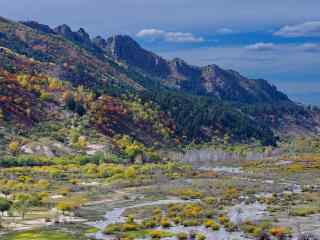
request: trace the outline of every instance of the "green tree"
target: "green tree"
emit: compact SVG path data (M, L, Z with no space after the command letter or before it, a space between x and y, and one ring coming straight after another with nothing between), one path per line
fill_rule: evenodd
M13 208L21 215L22 219L24 219L26 214L29 210L32 205L33 200L31 195L27 194L21 194L16 197L16 200L13 205Z
M11 206L11 204L6 198L2 198L1 196L0 201L0 208L1 216L3 216L3 213L9 210Z

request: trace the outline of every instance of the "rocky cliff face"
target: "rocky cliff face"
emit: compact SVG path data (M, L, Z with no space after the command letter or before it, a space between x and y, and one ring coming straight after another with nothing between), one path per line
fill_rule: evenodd
M290 102L288 97L284 94L277 90L275 86L270 85L267 81L260 79L255 80L246 78L238 73L232 70L225 70L216 65L212 65L202 68L201 78L200 83L205 89L206 94L215 96L220 99L224 99L230 101L238 101L246 103L268 102L268 103L285 101L283 102Z
M105 49L107 46L107 41L103 38L100 36L96 36L98 37L95 37L92 41L96 46L102 49Z
M61 25L55 28L54 31L55 33L61 35L67 39L71 40L72 41L81 43L86 44L91 44L91 42L89 34L82 28L80 28L77 32L73 32L69 26L64 24L65 25Z
M77 31L72 31L70 27L67 25L63 24L55 28L54 31L56 34L60 35L74 43L90 51L96 55L98 55L102 54L100 47L96 46L96 45L91 39L89 34L82 28L81 28Z
M170 68L166 60L160 57L155 54L144 49L136 42L130 37L121 35L118 35L111 37L107 40L107 44L106 51L114 58L118 61L122 61L126 63L131 66L139 68L149 74L153 76L157 76L165 78L170 72Z
M106 48L109 54L119 61L122 61L143 71L153 76L160 78L162 83L170 87L198 95L209 96L215 97L222 100L233 101L238 101L246 103L265 102L290 101L286 95L280 92L273 86L264 80L254 80L246 78L235 71L231 70L225 70L216 65L212 65L203 67L192 66L181 59L176 58L171 61L168 61L151 52L144 49L136 42L128 36L115 36L108 39Z

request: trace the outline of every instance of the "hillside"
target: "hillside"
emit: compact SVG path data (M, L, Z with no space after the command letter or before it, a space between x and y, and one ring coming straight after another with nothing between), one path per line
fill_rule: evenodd
M33 143L42 144L41 139L56 145L62 144L71 153L79 152L79 141L86 140L82 150L91 151L89 146L100 143L113 149L116 153L125 152L118 140L125 139L133 145L150 154L155 149L166 147L173 147L194 142L200 143L210 141L214 138L227 139L231 142L249 142L258 141L266 145L274 145L279 137L292 134L315 134L319 125L318 112L296 104L266 81L249 79L232 70L225 70L215 65L203 67L192 66L180 59L166 60L143 48L129 36L114 36L108 39L98 37L91 39L84 29L74 32L66 25L59 26L54 29L36 22L14 22L0 17L0 84L1 132L5 146L16 139L25 146ZM78 135L74 141L73 135Z

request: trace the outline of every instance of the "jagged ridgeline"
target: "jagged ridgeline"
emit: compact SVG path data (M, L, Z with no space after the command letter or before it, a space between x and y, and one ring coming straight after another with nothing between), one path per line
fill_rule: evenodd
M66 25L59 26L53 29L48 26L34 22L14 22L0 17L0 100L2 136L9 141L15 133L27 137L38 136L62 142L68 141L68 132L78 125L85 126L87 136L98 135L110 140L125 135L149 147L175 146L192 142L204 142L226 137L233 142L246 142L259 141L266 145L274 145L280 136L295 134L314 134L318 125L317 110L304 107L293 102L288 97L266 81L261 79L249 79L232 70L225 70L215 65L202 67L192 66L180 59L167 60L143 48L129 36L114 36L107 39L98 36L92 40L83 28L75 32Z

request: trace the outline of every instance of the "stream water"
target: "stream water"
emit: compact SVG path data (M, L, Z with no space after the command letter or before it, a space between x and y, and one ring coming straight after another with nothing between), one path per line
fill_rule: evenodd
M187 203L198 202L198 200L192 200L192 201L176 199L169 199L165 200L159 200L157 201L144 203L136 204L121 208L115 208L110 211L107 212L104 217L104 220L99 221L91 223L88 224L102 230L97 232L94 236L97 239L101 239L108 240L115 239L111 236L107 236L102 232L104 228L110 224L125 222L126 218L122 214L128 209L137 208L156 205L156 206L161 205L165 205L179 203Z
M103 220L88 224L101 230L93 236L97 239L110 240L115 239L111 236L103 235L103 229L110 224L116 223L125 222L126 219L123 215L127 209L145 207L145 206L162 205L166 205L174 203L184 203L197 202L198 200L189 201L177 199L170 199L168 200L162 200L151 202L131 205L126 207L120 208L115 208L109 211L105 215L104 220ZM188 232L200 232L206 235L207 239L222 240L232 239L245 240L249 238L244 237L241 232L235 232L231 233L222 228L218 231L213 231L202 226L189 227L179 226L174 226L166 229L162 229L161 227L155 229L161 230L165 230L173 233ZM248 220L257 220L263 218L266 214L265 210L265 206L257 203L248 205L240 204L233 207L229 209L228 214L232 222L236 222ZM176 238L166 238L166 240L170 240Z
M238 174L243 173L242 169L239 167L223 166L218 166L214 167L201 167L198 169L203 170L210 170L216 172L233 173Z
M246 221L255 221L267 218L268 216L265 205L257 202L256 203L248 204L243 204L245 203L238 204L230 208L228 212L228 215L231 221L235 224L239 224Z

